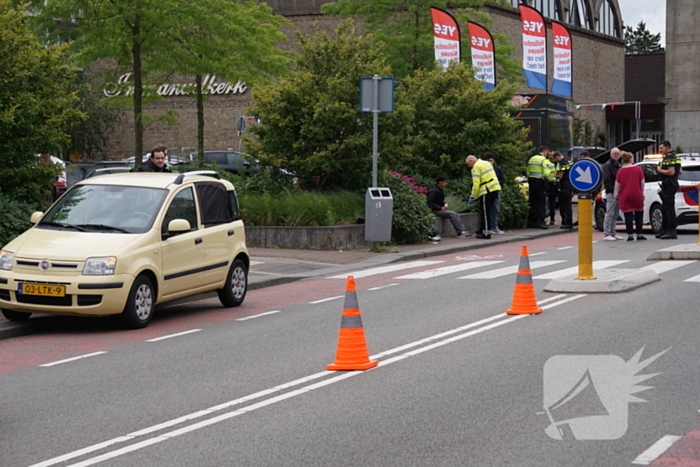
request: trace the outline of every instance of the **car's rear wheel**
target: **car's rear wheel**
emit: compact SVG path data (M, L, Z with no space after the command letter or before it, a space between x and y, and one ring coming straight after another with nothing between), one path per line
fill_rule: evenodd
M606 207L604 203L596 203L595 208L595 226L596 230L600 231L604 231L604 223L606 211Z
M247 269L244 263L241 259L236 259L232 264L230 269L227 275L226 282L223 288L218 290L218 296L223 306L228 307L236 307L241 305L245 298L247 290Z
M25 321L29 319L32 313L26 312L22 312L14 311L6 309L2 309L1 312L5 318L11 321Z
M663 214L662 213L661 207L659 204L655 204L650 208L649 217L649 222L652 230L654 234L658 234L662 229Z
M155 304L155 292L151 281L146 275L140 275L134 282L128 296L126 305L122 314L122 318L125 325L131 329L138 329L146 327L150 321L152 317Z

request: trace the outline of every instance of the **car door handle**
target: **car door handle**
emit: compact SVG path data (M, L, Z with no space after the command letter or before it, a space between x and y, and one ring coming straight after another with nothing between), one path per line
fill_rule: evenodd
M228 236L232 236L236 233L235 232L234 230L230 230L227 232Z
M196 238L198 239L194 239L196 240L194 241L196 245L201 244L203 240L201 239L203 238Z

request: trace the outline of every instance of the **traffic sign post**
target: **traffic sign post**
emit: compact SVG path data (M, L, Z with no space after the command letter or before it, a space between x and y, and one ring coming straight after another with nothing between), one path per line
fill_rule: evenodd
M575 191L579 193L578 209L579 219L579 266L577 280L593 280L597 278L593 275L592 221L592 203L593 193L597 192L602 182L602 170L600 165L595 161L591 159L580 159L573 164L569 172L569 177L570 183Z
M384 223L388 222L388 229L379 234L371 232L372 221L375 211L370 211L370 193L381 191L372 189L377 189L378 141L378 113L389 113L394 111L394 77L381 77L376 74L372 77L360 77L360 112L373 113L373 149L372 172L372 188L368 191L365 212L365 238L372 242L371 251L378 251L376 241L391 241L391 223L393 204L389 204L389 209L385 211ZM382 202L377 202L376 207L380 207ZM389 189L382 189L389 193Z
M373 112L373 168L372 187L377 187L377 170L378 148L378 113L390 113L394 111L394 77L381 77L375 75L372 77L364 77L360 78L360 112L366 113Z

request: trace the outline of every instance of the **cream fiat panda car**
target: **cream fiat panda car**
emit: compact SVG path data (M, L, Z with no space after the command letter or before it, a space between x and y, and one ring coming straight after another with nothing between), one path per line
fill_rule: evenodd
M199 293L216 291L224 307L238 307L245 299L250 259L246 248L244 227L233 185L211 170L180 174L160 173L125 173L94 176L75 185L44 213L33 213L34 226L5 246L0 252L0 309L8 320L25 320L33 313L93 316L120 314L129 328L144 328L152 317L155 305Z

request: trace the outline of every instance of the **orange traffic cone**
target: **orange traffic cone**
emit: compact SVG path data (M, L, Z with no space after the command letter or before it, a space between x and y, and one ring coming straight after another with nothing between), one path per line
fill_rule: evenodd
M537 307L537 303L530 267L527 246L522 246L520 263L515 286L511 308L506 313L510 315L525 314L538 314L542 312L542 308Z
M353 276L348 276L345 300L340 329L335 363L327 366L327 370L364 370L372 368L378 365L378 361L370 361L356 293L355 281Z

